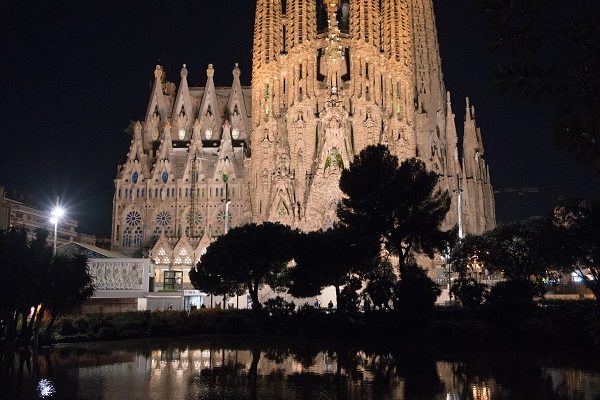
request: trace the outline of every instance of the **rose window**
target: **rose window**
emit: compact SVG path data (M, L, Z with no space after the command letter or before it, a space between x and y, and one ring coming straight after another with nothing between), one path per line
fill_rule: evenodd
M217 221L219 221L219 223L224 224L225 220L225 212L226 211L222 210L218 212L217 217ZM228 224L229 225L230 225L232 220L232 215L230 211L227 216Z
M199 211L195 211L193 212L189 212L187 216L187 221L190 226L195 227L200 226L203 222L203 216Z
M127 225L132 226L137 226L141 223L142 219L141 214L137 211L130 211L126 216L126 221Z
M170 224L172 219L171 215L169 212L165 211L160 211L156 216L156 223L161 226L166 226Z

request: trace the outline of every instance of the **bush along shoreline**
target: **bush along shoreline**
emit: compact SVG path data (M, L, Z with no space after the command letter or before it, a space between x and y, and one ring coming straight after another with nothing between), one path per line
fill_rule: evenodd
M600 351L600 314L593 303L577 302L554 303L539 303L535 307L521 310L513 309L511 313L503 313L484 307L475 310L459 307L439 307L419 321L419 315L377 311L347 315L331 311L306 307L295 312L266 310L259 314L250 310L230 310L204 309L191 312L172 311L154 312L148 311L106 315L65 316L58 320L51 334L42 327L40 344L66 343L202 335L243 335L259 337L285 337L296 340L347 340L359 343L376 341L393 344L399 342L429 344L444 347L468 347L507 346L547 351L551 349Z

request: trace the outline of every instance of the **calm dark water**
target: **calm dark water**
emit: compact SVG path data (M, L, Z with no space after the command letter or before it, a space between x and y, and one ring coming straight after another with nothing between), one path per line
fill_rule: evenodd
M24 363L19 375L20 357L9 360L12 370L5 361L0 382L0 399L140 399L149 400L184 399L337 399L476 400L531 399L557 400L562 399L600 400L600 361L584 362L577 357L560 361L530 357L503 351L493 355L478 353L449 358L413 350L368 352L345 345L331 345L327 347L297 343L257 342L242 338L226 339L193 338L188 339L139 341L111 343L59 346L38 356L35 363Z

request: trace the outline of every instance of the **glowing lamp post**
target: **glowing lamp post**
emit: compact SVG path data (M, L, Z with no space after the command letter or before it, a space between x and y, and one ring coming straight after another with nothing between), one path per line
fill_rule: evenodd
M57 205L53 210L52 209L50 222L54 224L53 250L54 254L56 254L57 246L57 229L59 220L64 216L64 209L63 209L58 205L58 201L57 200Z

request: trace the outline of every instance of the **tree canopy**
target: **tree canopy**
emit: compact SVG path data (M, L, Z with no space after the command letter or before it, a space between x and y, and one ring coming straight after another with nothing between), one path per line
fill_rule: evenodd
M252 308L257 311L262 308L258 294L262 285L268 285L274 290L282 290L285 283L286 266L293 257L293 237L296 233L286 226L276 223L267 222L260 225L254 224L243 225L232 229L225 235L220 237L208 247L197 266L190 271L190 279L195 288L214 294L232 294L237 292L241 289L247 289L252 300Z
M0 304L0 337L12 339L18 336L25 341L30 341L32 334L36 334L44 312L49 311L52 315L52 321L60 314L65 312L80 304L93 295L94 289L86 258L82 256L69 257L61 256L53 256L52 248L47 245L47 231L37 230L35 240L28 240L27 231L19 228L13 228L0 233L0 272L4 278L0 282L0 290L3 294Z
M597 302L600 306L600 202L580 201L575 201L568 204L556 207L553 214L553 223L559 231L565 247L564 256L560 261L562 269L567 272L576 272L590 290L594 293Z
M476 264L490 272L503 273L506 279L510 281L526 281L544 278L547 274L550 267L556 264L556 259L561 247L561 242L548 218L542 217L534 217L500 226L479 236L467 236L463 242L454 250L451 259L454 270L464 275Z
M294 257L296 266L290 270L290 294L297 297L310 297L319 295L325 287L332 286L336 289L336 302L340 304L341 287L347 284L352 275L362 276L364 272L369 270L378 254L379 250L378 244L375 240L363 237L355 231L343 227L338 226L326 231L319 231L298 235L296 250Z
M456 230L442 231L441 226L450 207L450 198L447 192L442 192L437 188L438 176L433 172L428 171L424 163L416 158L406 160L400 164L397 157L391 154L386 146L378 145L365 148L353 161L348 169L343 171L340 181L340 188L346 196L341 201L337 211L341 224L362 233L365 237L375 236L389 253L398 256L401 274L409 263L412 256L417 252L433 257L435 252L445 249L456 237Z
M484 270L494 273L501 273L506 278L506 282L495 286L492 290L491 297L497 295L518 297L528 301L544 293L543 279L549 276L550 272L556 269L558 259L563 256L564 245L549 219L545 217L532 217L527 219L500 226L479 236L468 236L453 250L450 260L455 271L463 277L467 277L474 272L478 273Z

